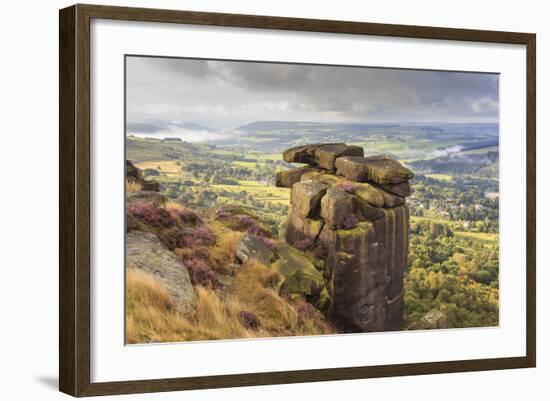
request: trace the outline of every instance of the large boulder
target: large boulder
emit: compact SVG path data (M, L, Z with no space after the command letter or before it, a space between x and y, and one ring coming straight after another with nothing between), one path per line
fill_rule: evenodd
M328 143L324 144L315 144L298 146L288 149L283 152L283 160L290 163L304 163L319 167L332 172L335 170L335 162L337 158L345 156L363 156L364 154L363 148L355 145L347 145L343 143Z
M329 186L331 186L335 185L341 181L341 179L331 174L316 172L308 172L304 174L303 174L301 178L301 182L308 181L312 181L310 180L321 182Z
M404 182L396 184L381 184L380 187L384 190L390 193L403 197L407 197L411 195L412 191L411 192L411 187L409 181L404 181Z
M148 232L132 230L126 234L126 268L129 269L133 268L141 270L154 276L169 292L177 308L181 311L185 313L192 311L195 307L197 298L189 276L188 270L177 256L166 248L155 234Z
M411 179L415 176L412 172L397 161L387 156L382 155L378 156L367 157L368 162L369 174L370 180L380 184L395 184L404 182Z
M351 214L357 216L357 200L345 191L337 187L329 188L321 201L321 210L320 215L328 226L332 228L342 228L347 219L350 219Z
M375 221L384 217L384 211L378 207L373 207L367 202L353 194L351 194L338 187L331 187L321 200L321 216L325 222L330 228L337 229L341 228L346 229L353 228L357 222L362 221Z
M367 164L367 159L364 157L356 157L350 156L348 157L342 157L337 159L335 163L337 174L345 177L350 180L360 182L366 182L369 178L369 172Z
M363 156L364 152L362 147L357 146L353 145L337 144L329 144L320 146L315 150L315 161L317 166L332 172L335 170L335 163L338 158L345 156Z
M302 166L302 167L286 170L281 171L277 172L276 177L275 185L278 187L282 187L291 188L295 183L299 182L301 178L305 173L316 172L319 170L315 168L308 166Z
M314 155L316 148L321 144L312 144L308 145L305 145L293 147L288 149L283 152L283 160L290 163L301 163L314 164Z
M361 220L371 221L375 221L385 216L383 209L373 206L368 202L366 202L362 199L356 196L353 196L356 201L354 205L357 214Z
M273 252L271 250L261 238L250 234L245 234L239 241L236 246L236 258L240 263L244 263L250 260L255 260L263 264L269 265L274 256Z
M384 205L382 205L386 208L391 208L402 205L405 201L405 198L386 191L382 189L381 188L379 192L382 194L384 201Z
M368 183L353 183L354 191L353 189L353 194L365 202L375 207L382 207L384 204L384 198L379 189Z
M302 181L294 184L291 193L291 202L295 210L299 212L304 217L309 217L309 218L317 216L320 208L320 201L326 192L328 185L315 180L311 180L307 181Z
M322 273L317 270L312 262L301 252L285 244L283 244L278 247L277 251L279 258L272 264L272 268L281 274L283 281L281 285L281 292L288 294L299 294L308 297L318 297L321 293L325 286Z
M309 243L313 243L319 235L323 227L323 221L316 219L311 219L303 217L300 213L294 210L294 208L290 208L287 223L287 227L285 233L285 238L288 243L295 244L305 240Z
M384 155L367 157L349 157L339 158L336 164L337 174L342 175L348 179L361 182L372 181L379 184L396 184L404 182L413 178L414 174L408 169L394 159Z

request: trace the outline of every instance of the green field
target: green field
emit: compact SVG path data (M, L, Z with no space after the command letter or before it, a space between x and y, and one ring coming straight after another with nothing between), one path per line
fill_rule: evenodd
M136 167L142 170L151 169L157 170L161 175L165 175L174 177L176 176L180 176L182 172L181 166L177 164L179 162L167 160L154 160L152 161L141 162L135 163Z
M232 164L233 165L237 166L242 167L254 168L257 164L257 162L245 161L233 161Z
M453 177L451 175L439 173L429 173L424 175L428 177L434 179L446 181L452 181Z
M499 235L495 233L470 232L464 231L454 231L455 236L470 239L487 242L498 242L499 240Z
M495 147L490 147L486 148L463 151L460 153L467 154L483 154L489 152L497 152L499 151L499 147L497 146L493 146Z
M209 187L216 191L223 191L237 193L244 191L248 194L255 200L263 203L266 202L270 202L276 204L289 205L290 189L286 188L280 188L270 185L266 185L256 181L249 181L239 180L239 185L232 185L214 184Z

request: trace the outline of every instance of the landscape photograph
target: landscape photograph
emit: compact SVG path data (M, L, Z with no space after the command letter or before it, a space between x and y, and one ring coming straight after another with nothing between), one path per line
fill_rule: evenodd
M400 331L464 329L499 326L499 74L327 65L141 56L125 56L125 183L125 284L126 344L243 339Z

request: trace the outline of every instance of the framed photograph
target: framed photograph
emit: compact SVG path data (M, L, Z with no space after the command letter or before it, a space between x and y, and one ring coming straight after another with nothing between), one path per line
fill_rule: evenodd
M535 265L535 34L86 5L76 5L60 11L60 390L74 396L85 396L534 367L536 362Z

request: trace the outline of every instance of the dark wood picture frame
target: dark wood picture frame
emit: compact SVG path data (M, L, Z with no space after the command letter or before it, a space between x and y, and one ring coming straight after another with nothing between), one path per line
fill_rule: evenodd
M534 367L536 363L536 276L535 257L536 237L535 163L536 79L536 34L412 26L229 14L85 5L78 4L61 10L59 16L60 38L60 69L59 73L60 91L59 116L60 131L59 206L60 225L59 362L59 387L62 392L75 396L86 396L273 384L397 376ZM93 18L117 20L159 22L217 26L351 34L515 44L526 45L527 97L527 176L526 295L526 356L516 357L373 366L211 376L111 382L91 383L90 378L90 143L90 23Z

